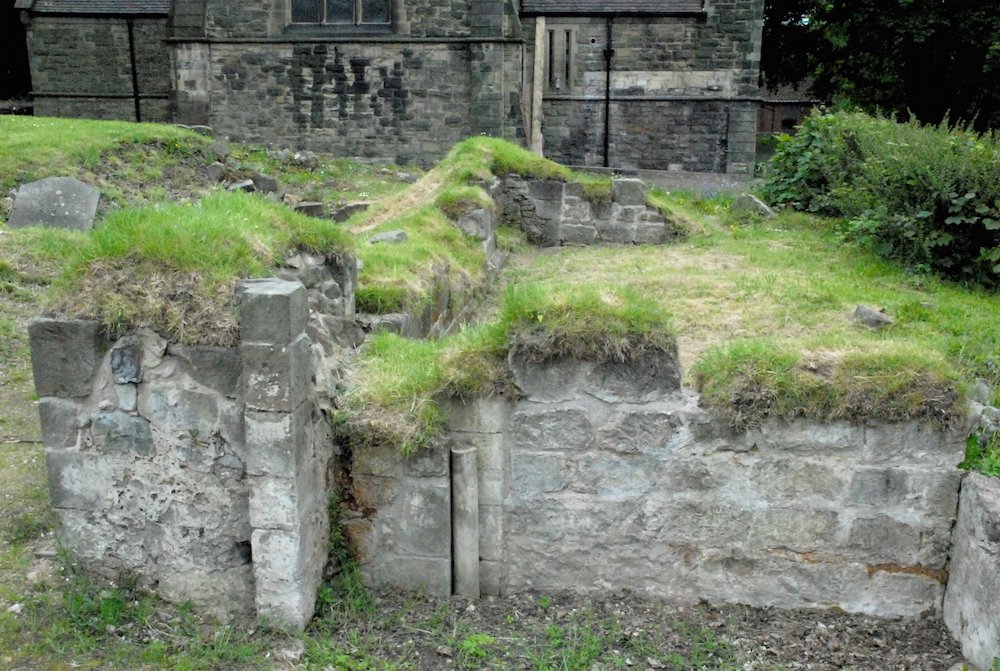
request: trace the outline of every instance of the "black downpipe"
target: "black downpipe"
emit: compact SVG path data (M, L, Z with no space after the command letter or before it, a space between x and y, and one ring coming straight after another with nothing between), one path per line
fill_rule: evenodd
M604 107L604 168L610 168L610 125L612 60L614 55L613 42L613 31L612 29L614 17L609 15L606 21L606 48L604 52L606 81Z
M136 122L141 122L141 111L140 94L137 70L137 65L135 41L134 30L134 20L131 18L126 18L128 33L130 57L133 97Z

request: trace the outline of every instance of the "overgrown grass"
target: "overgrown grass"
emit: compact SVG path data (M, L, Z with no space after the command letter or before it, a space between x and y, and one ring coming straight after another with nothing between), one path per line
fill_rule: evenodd
M705 392L704 402L737 426L746 427L772 417L885 421L913 419L946 423L962 413L966 385L978 377L1000 387L1000 333L992 326L1000 317L1000 301L996 296L907 272L845 242L821 219L787 211L771 221L729 213L724 204L664 194L668 205L691 220L692 235L683 246L637 248L583 248L533 256L507 274L508 282L564 283L629 289L672 316L689 382ZM854 323L850 316L859 303L884 307L896 323L880 333Z
M365 350L347 398L348 413L342 430L357 448L369 443L391 442L407 454L432 441L443 425L443 414L435 398L441 395L464 397L515 394L506 358L511 350L533 363L564 357L602 361L628 361L644 350L670 350L676 345L669 315L632 289L567 283L543 285L530 284L510 284L502 295L495 318L439 340L411 340L391 334L374 335Z
M510 143L492 138L476 137L457 144L437 166L409 189L347 224L362 239L369 239L373 234L402 229L409 236L405 242L391 245L359 245L358 256L362 263L357 299L360 312L383 313L404 311L419 312L435 301L436 277L445 266L453 287L474 287L481 283L486 260L479 241L458 231L452 221L477 208L493 209L494 205L480 184L490 182L495 176L515 173L523 176L581 183L588 199L609 201L611 197L611 178L576 172Z
M95 169L106 154L131 145L154 145L163 153L187 153L210 143L209 139L187 130L167 125L35 117L1 116L0 121L0 189L6 190L25 182L52 176L74 174L81 169Z
M139 327L147 327L183 342L230 344L235 341L237 327L233 291L237 279L266 275L289 254L301 250L334 256L352 248L353 240L332 223L303 216L261 197L247 194L218 192L196 205L166 205L115 212L90 234L67 260L65 271L56 284L51 307L61 313L99 320L111 336Z

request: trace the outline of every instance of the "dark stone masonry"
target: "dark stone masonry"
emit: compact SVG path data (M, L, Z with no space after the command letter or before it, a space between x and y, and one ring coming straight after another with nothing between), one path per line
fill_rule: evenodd
M752 172L763 0L698 0L642 4L643 10L621 14L604 4L583 2L569 12L566 3L486 0L392 0L388 21L368 22L363 1L352 23L324 23L318 10L315 23L295 22L288 0L118 0L114 2L18 0L28 28L36 113L208 125L232 139L425 165L438 161L456 141L480 133L526 144L556 160L579 165L741 173Z

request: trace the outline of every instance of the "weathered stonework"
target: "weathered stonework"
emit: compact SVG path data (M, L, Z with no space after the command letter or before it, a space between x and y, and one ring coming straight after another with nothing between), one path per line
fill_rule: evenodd
M235 348L180 345L143 329L112 343L105 341L95 322L38 318L29 328L52 500L60 524L59 541L85 568L112 578L127 572L169 601L189 601L221 617L254 612L267 624L295 631L304 628L313 614L316 594L328 559L329 505L333 484L326 481L334 448L327 415L344 350L358 344L357 325L344 314L352 309L356 262L348 257L293 257L286 272L297 281L274 279L245 281L239 288L242 343Z
M582 185L552 180L524 179L517 175L508 175L492 184L489 191L496 202L500 220L520 227L525 231L530 242L539 246L586 245L606 243L629 244L660 244L676 238L678 233L659 210L646 206L644 183L637 179L614 179L611 202L592 202L585 197Z
M142 118L211 126L216 133L243 140L425 165L438 161L456 141L479 133L527 144L562 162L623 168L653 168L752 174L763 0L707 0L702 11L677 15L668 4L644 16L609 16L598 10L588 17L533 16L519 3L496 0L393 0L390 25L354 26L292 24L289 0L181 0L135 3L137 7L158 6L162 16L62 16L46 13L45 4L20 0L28 18L36 113L135 119L134 95L138 94ZM136 87L132 83L128 30L131 21L136 52Z
M171 85L170 51L164 42L167 36L167 17L79 16L62 16L31 12L26 31L32 74L34 114L40 116L80 117L117 120L136 120L136 98L139 99L139 114L143 121L167 121L171 119L169 97ZM135 54L135 70L133 79L131 49ZM133 31L130 45L129 22Z
M996 598L1000 591L1000 480L972 473L965 480L962 487L960 511L951 549L950 577L944 604L945 622L952 634L961 645L964 657L981 669L993 669L1000 656L1000 601Z
M503 594L525 590L595 592L626 589L652 597L689 602L702 600L782 607L828 607L884 616L911 616L940 612L961 474L954 466L962 459L962 437L915 425L867 426L772 423L748 433L736 433L699 407L696 394L681 389L675 357L664 356L657 367L649 360L630 366L561 360L541 365L512 360L515 379L525 398L514 403L498 401L453 402L447 409L454 449L478 451L480 583L483 594Z

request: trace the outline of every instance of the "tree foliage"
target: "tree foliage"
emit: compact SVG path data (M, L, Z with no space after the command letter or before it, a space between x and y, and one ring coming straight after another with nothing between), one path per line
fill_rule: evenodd
M783 85L807 82L816 95L832 102L912 116L925 123L937 123L946 118L954 122L973 122L978 129L1000 128L1000 4L995 0L766 0L762 61L763 83L771 90Z

